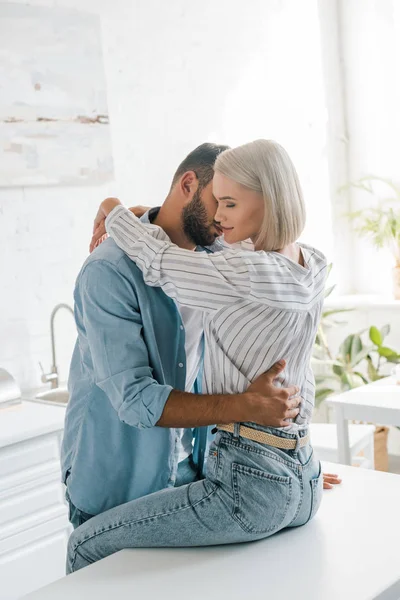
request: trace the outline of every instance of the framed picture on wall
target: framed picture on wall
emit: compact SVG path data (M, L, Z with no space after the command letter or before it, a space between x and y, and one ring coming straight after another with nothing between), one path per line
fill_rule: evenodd
M41 7L7 3L0 4L0 187L14 186L92 184L101 183L113 178L113 166L109 127L105 77L102 52L100 22L97 16L56 7Z

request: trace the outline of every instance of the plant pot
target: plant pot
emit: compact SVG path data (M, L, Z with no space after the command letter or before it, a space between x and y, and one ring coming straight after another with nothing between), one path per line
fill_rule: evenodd
M374 454L375 470L388 472L388 451L387 447L389 428L385 426L377 425L374 434Z
M400 300L400 266L397 266L393 268L393 286L394 298Z

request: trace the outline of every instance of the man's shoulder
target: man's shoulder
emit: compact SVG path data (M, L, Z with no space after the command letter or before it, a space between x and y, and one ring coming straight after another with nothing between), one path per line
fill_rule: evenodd
M79 274L78 279L85 273L89 273L93 274L97 273L102 274L106 272L110 274L122 275L136 281L144 280L142 274L134 262L132 262L110 237L97 247L85 261Z

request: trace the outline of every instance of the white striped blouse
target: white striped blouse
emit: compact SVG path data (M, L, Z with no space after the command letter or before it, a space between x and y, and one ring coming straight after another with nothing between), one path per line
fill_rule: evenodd
M212 254L182 249L172 243L161 227L142 223L127 209L119 204L107 217L106 230L116 243L141 269L146 284L162 288L164 292L178 303L204 312L205 354L204 360L203 393L210 394L244 392L253 380L266 371L278 360L284 358L287 364L279 383L284 387L294 384L300 387L301 402L299 414L286 430L292 431L306 426L310 422L314 405L314 378L309 364L322 308L327 267L324 255L310 246L300 244L304 260L304 267L277 252L226 250Z

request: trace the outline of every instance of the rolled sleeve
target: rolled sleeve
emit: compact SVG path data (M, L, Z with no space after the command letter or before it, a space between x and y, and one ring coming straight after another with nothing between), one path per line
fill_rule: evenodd
M114 375L106 380L97 382L97 384L106 394L110 399L115 407L119 403L115 401L120 397L124 399L120 404L118 410L118 415L121 421L127 424L141 429L154 427L160 419L166 402L172 389L172 386L161 385L149 376L148 369L144 367L137 367Z
M154 427L160 418L172 387L160 384L153 378L147 348L142 335L142 321L133 285L115 266L102 260L90 262L81 274L78 284L80 302L77 302L77 309L80 314L83 335L88 345L93 367L95 384L104 391L122 422L141 429Z

